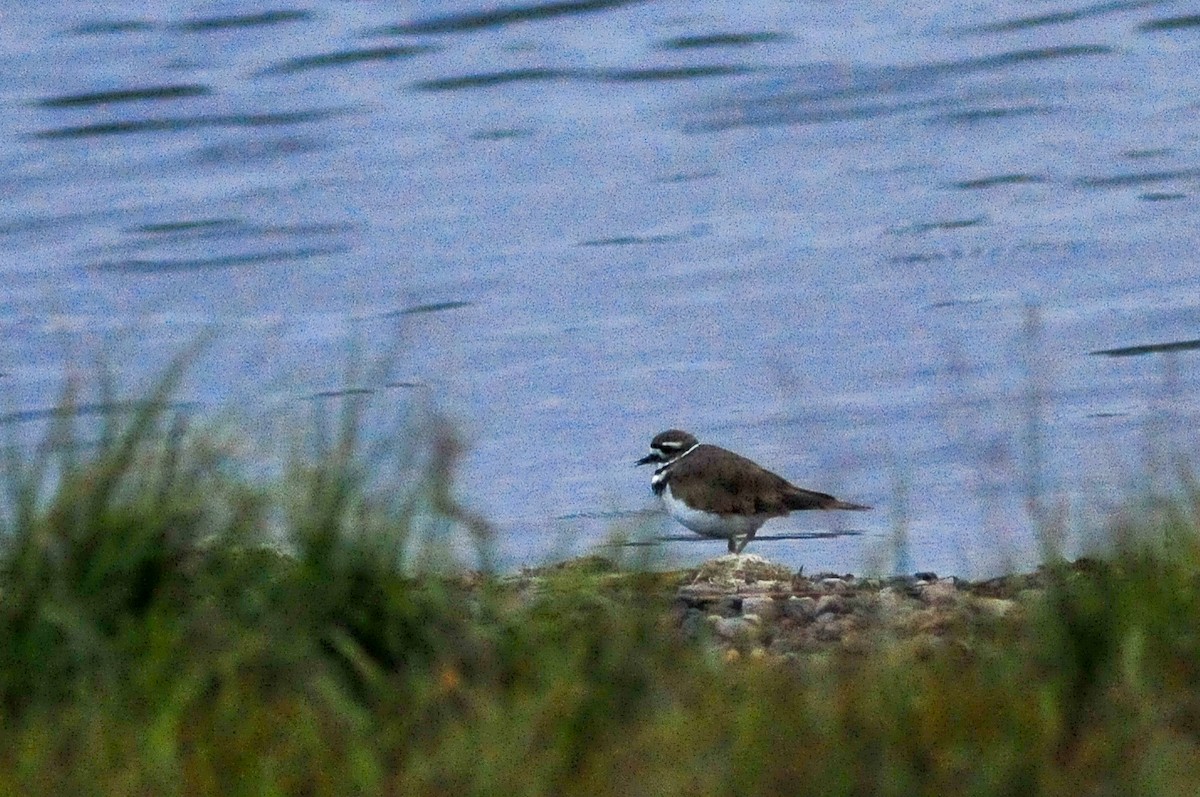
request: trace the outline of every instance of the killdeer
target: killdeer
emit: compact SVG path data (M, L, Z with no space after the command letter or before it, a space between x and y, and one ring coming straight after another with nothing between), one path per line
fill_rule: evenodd
M751 460L718 446L702 444L691 434L675 428L656 435L650 443L651 453L636 462L637 466L660 462L651 479L652 491L661 497L670 515L687 528L705 537L728 539L728 552L739 554L754 537L758 529L769 519L786 515L792 511L817 509L866 510L871 507L842 501L830 495L797 487Z

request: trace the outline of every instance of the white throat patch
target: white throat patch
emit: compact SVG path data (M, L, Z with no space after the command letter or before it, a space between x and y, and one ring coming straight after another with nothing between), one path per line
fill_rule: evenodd
M667 477L669 469L676 463L696 449L700 444L696 443L685 451L674 457L657 468L652 476L651 483L652 487L656 487L664 481Z

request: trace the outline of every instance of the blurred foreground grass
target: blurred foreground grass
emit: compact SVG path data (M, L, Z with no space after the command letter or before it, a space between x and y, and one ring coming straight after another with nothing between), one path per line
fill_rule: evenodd
M173 420L163 404L168 385L135 412L106 419L96 448L78 446L68 401L42 446L7 448L4 545L0 550L0 792L18 794L745 795L749 794L944 795L1192 794L1200 790L1200 533L1187 498L1117 525L1112 558L1089 567L1050 567L1046 593L1020 622L975 623L939 647L901 645L882 636L851 652L836 649L795 658L726 658L678 631L664 577L633 571L617 578L568 567L541 575L537 589L519 589L487 569L487 526L459 509L449 488L455 447L446 434L431 434L410 482L381 497L356 446L352 412L337 437L314 456L294 461L276 487L246 479L219 444ZM439 530L458 527L475 541L478 562L455 566L449 548L436 557Z

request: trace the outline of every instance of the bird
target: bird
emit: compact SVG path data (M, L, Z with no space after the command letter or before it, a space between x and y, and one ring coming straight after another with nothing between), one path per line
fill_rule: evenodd
M656 435L650 442L650 453L634 465L658 464L650 480L653 493L661 498L669 514L688 529L704 537L727 540L729 553L741 553L766 521L802 509L869 511L869 506L840 500L831 495L798 487L749 459L719 446L700 443L694 435L678 429L670 429Z

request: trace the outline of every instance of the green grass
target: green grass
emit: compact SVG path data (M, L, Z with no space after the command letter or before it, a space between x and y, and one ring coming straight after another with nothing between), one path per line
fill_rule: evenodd
M7 794L620 795L1179 795L1200 788L1200 536L1192 494L1114 527L1112 557L1086 564L1050 566L1045 593L1019 621L977 623L932 648L879 637L853 653L835 650L789 660L722 657L703 641L688 641L672 620L670 578L647 573L603 574L579 567L548 572L533 590L490 573L487 524L462 510L452 496L455 444L443 429L415 439L423 464L404 485L376 485L358 444L354 412L346 411L339 432L307 458L295 457L278 484L261 485L211 436L173 418L164 402L179 374L174 371L137 411L105 419L98 446L83 447L71 413L71 393L43 445L7 448L3 545L0 549L0 792ZM474 561L457 563L441 535L457 532L474 543Z

